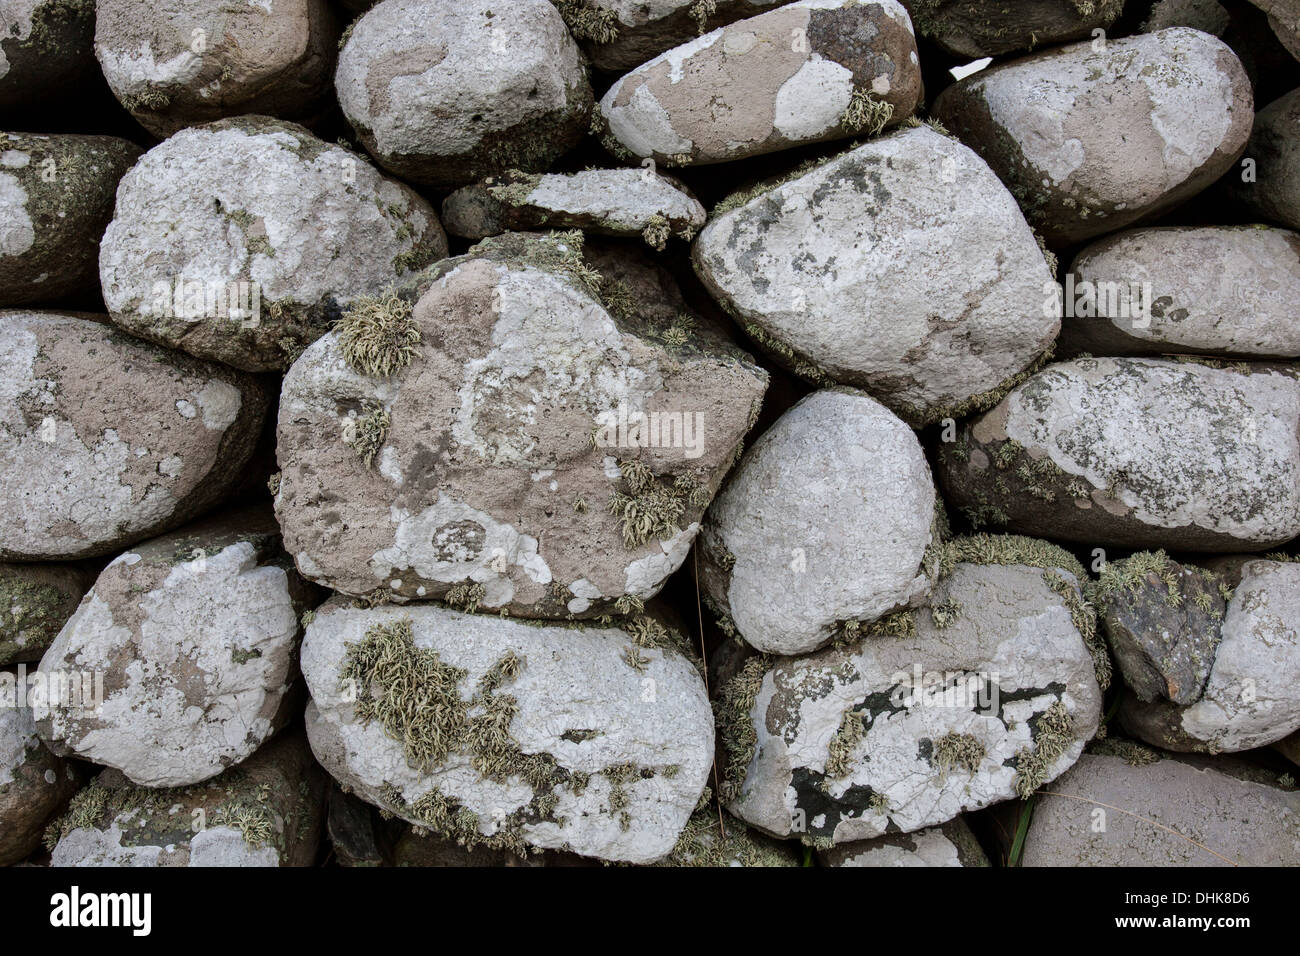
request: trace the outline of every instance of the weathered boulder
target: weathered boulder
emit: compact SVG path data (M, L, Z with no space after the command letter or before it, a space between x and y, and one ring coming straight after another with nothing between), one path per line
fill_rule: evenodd
M446 238L431 206L409 187L388 179L352 151L320 141L300 126L264 117L240 117L182 131L148 152L121 183L114 215L100 249L100 275L105 303L115 322L134 335L250 371L284 369L350 305L447 254Z
M1209 764L1196 765L1171 758L1135 766L1117 756L1086 754L1051 787L1055 794L1039 798L1025 840L1022 866L1295 866L1300 863L1300 793L1255 780L1234 777Z
M514 0L506 5L488 0L463 0L452 5L438 0L383 0L354 23L339 55L336 83L339 105L369 152L386 168L403 177L426 185L457 186L514 169L539 173L579 141L589 128L593 99L582 56L556 8L546 0Z
M444 598L455 605L546 618L625 612L655 594L688 553L701 516L755 418L768 376L750 358L686 312L667 275L620 253L584 260L580 234L496 237L434 267L397 295L369 303L308 349L285 378L280 406L276 511L302 574L341 593L396 600Z
M757 440L706 515L699 552L701 584L712 605L753 648L777 654L801 654L827 644L850 622L868 623L922 599L932 581L922 563L928 547L935 543L935 493L925 456L913 431L885 408L865 395L827 390L813 393L796 404Z
M510 172L455 191L443 202L443 221L449 233L475 240L509 231L577 228L589 233L613 236L642 236L653 248L663 251L670 236L690 241L705 223L707 213L688 188L678 180L646 169L592 169L570 174L531 174Z
M873 141L800 173L767 191L740 193L720 205L692 249L696 272L725 309L779 361L816 382L836 381L865 389L911 424L922 425L996 402L998 389L1042 355L1056 337L1060 320L1043 308L1046 287L1055 279L1013 198L978 156L960 143L923 125Z
M52 850L52 866L99 867L262 867L315 865L320 839L326 777L314 763L300 731L271 741L245 762L208 781L188 787L157 789L133 786L118 770L105 770L74 797L66 813L51 825L45 839Z
M950 544L944 562L946 572L922 609L902 612L858 633L861 639L806 656L787 658L753 657L721 691L719 722L728 760L721 794L729 810L753 826L778 837L799 837L821 848L939 825L963 812L1031 793L1071 766L1096 731L1109 664L1096 644L1095 623L1077 588L1084 575L1076 560L1060 548L1026 538L964 538Z
M303 641L302 668L313 697L307 712L308 733L318 761L359 796L416 825L466 845L527 852L530 847L567 850L608 860L648 863L669 854L702 795L713 759L713 723L704 683L694 664L676 648L685 642L647 615L615 627L586 628L527 623L494 616L465 614L433 604L357 609L337 596L318 609Z
M963 818L959 816L939 826L909 833L886 834L872 840L841 844L818 853L819 862L824 866L839 867L990 867L987 856Z
M112 216L114 197L118 182L142 152L127 140L106 136L52 135L0 132L0 304L11 306L56 302L71 296L93 294L98 286L98 258L100 238Z
M910 18L898 0L796 0L774 10L730 24L666 52L618 79L601 100L598 120L606 147L617 156L680 166L726 162L800 145L879 131L910 116L922 100L922 83Z
M1123 7L1123 0L1014 0L993 4L970 0L902 0L910 13L918 35L933 41L949 54L973 59L1061 43L1090 36L1095 29L1109 27Z
M1256 116L1242 163L1250 165L1225 177L1232 198L1250 213L1293 229L1300 229L1300 97L1300 87L1269 103Z
M0 866L8 866L21 860L38 848L47 822L76 791L79 779L72 766L46 748L38 737L30 704L30 690L39 679L23 672L0 671Z
M92 46L95 24L95 0L9 0L0 11L0 108L10 109L65 93L95 70Z
M42 659L40 670L52 688L59 677L93 674L103 696L93 707L78 699L52 699L37 721L42 737L55 751L121 770L132 782L151 787L181 786L205 781L249 756L289 719L284 699L295 679L300 616L317 595L297 577L288 558L279 549L278 529L269 512L259 509L216 517L134 547L110 562Z
M1209 185L1235 163L1249 136L1253 105L1250 83L1241 64L1226 43L1199 31L1181 27L1104 42L1098 50L1092 42L1072 44L988 68L944 89L933 109L945 125L981 154L1017 198L1031 224L1051 243L1067 244L1115 230L1164 211Z
M1211 226L1138 229L1111 235L1081 250L1072 266L1074 296L1067 285L1064 301L1069 303L1062 329L1062 348L1104 355L1156 354L1172 352L1251 357L1300 357L1300 330L1293 321L1295 301L1300 300L1300 234L1263 226Z
M1219 551L1264 550L1300 534L1300 384L1292 368L1134 358L1083 358L1050 365L1016 388L996 408L962 425L956 440L939 446L938 471L946 500L976 523L1098 546Z
M267 399L263 386L244 373L164 350L127 336L106 323L75 314L0 311L0 497L14 505L0 512L0 560L42 561L108 554L175 526L214 504L238 478L251 453L265 414Z
M170 0L165 4L142 5L132 0L96 0L94 51L110 89L132 116L153 134L164 138L183 128L241 114L263 114L310 122L322 115L332 99L330 79L336 57L340 26L328 0Z
M39 660L52 641L75 610L95 577L90 570L74 564L0 564L0 666Z

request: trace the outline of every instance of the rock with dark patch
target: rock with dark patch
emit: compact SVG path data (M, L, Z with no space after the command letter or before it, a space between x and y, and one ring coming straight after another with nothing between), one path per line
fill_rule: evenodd
M785 0L656 0L652 3L629 0L553 0L573 34L580 42L595 67L601 70L622 72L637 66L668 50L707 32L739 19L755 15Z
M40 684L36 675L0 670L0 866L7 866L22 860L38 847L47 822L77 789L78 777L72 766L46 748L37 735L31 704L33 688Z
M638 606L656 593L685 559L703 513L756 416L768 375L721 335L687 313L667 274L620 251L584 260L579 233L531 236L516 233L487 240L464 255L438 264L381 307L353 314L307 350L285 378L280 407L278 458L282 471L275 505L287 545L304 576L343 593L397 600L444 598L457 606L542 618L588 617ZM401 330L400 363L374 364L366 345L392 342L392 330Z
M102 320L71 314L10 311L0 313L0 496L12 506L0 512L0 560L48 561L108 554L175 526L211 506L235 483L250 457L265 414L267 399L263 386L244 373L167 351L129 337Z
M1232 198L1252 214L1293 229L1300 229L1300 133L1300 89L1296 89L1275 100L1259 111L1256 116L1242 163L1250 162L1250 169L1243 168L1226 177Z
M1106 237L1081 251L1072 265L1074 286L1064 292L1069 304L1062 330L1062 345L1065 350L1108 355L1193 353L1248 357L1300 357L1300 331L1293 319L1295 301L1300 300L1300 234L1264 226L1210 226L1137 229Z
M1242 567L1241 577L1227 605L1203 690L1190 703L1159 698L1148 701L1126 694L1119 713L1126 730L1146 741L1168 750L1216 753L1253 749L1281 740L1300 728L1300 564L1255 559Z
M997 407L961 426L956 440L939 445L938 471L948 504L962 510L976 524L1100 546L1217 551L1265 550L1300 534L1300 383L1293 368L1135 358L1083 358L1050 365L1013 391Z
M725 309L779 361L816 382L835 381L864 388L911 424L926 424L994 403L1002 389L1051 345L1060 321L1043 308L1044 290L1054 278L1016 202L975 152L927 126L891 134L808 169L765 192L742 192L720 204L692 250L696 272Z
M11 109L65 93L95 71L92 45L95 23L95 0L9 0L0 13L0 108Z
M150 787L182 786L207 780L248 757L290 718L285 699L295 679L301 615L317 595L299 579L279 545L278 529L268 511L257 509L214 518L132 548L110 562L46 653L38 670L53 687L60 678L77 687L94 674L96 705L75 694L53 699L37 724L43 739L57 752L119 769L133 782Z
M939 826L908 833L891 833L870 840L838 845L818 853L819 862L824 866L839 867L990 867L988 858L964 819L959 816Z
M464 844L525 853L531 848L566 850L607 860L648 863L669 854L702 795L713 759L713 723L704 683L693 662L677 649L685 641L646 615L616 627L569 627L466 614L432 604L359 610L337 596L318 609L303 642L302 667L313 698L307 712L307 729L317 759L334 777L362 798L415 825Z
M1215 658L1230 591L1223 579L1209 571L1170 560L1163 552L1141 552L1121 561L1107 563L1092 596L1100 621L1126 685L1144 702L1161 700L1187 706L1202 698Z
M578 142L589 128L593 99L582 56L556 8L546 0L514 0L506 5L489 0L463 0L452 5L438 0L383 0L353 24L339 56L336 85L340 106L367 149L386 168L407 179L427 185L458 186L513 169L539 173Z
M93 582L94 576L90 570L76 564L0 564L0 666L39 660L71 614L75 611L82 597Z
M644 237L648 244L662 251L671 237L690 241L704 224L707 212L681 181L646 169L591 169L571 174L530 174L510 172L453 192L443 203L443 221L449 233L475 240L509 231L574 228L599 235Z
M105 770L75 796L66 813L52 825L46 839L52 847L51 865L83 867L304 867L316 864L320 840L326 781L299 731L271 741L245 762L204 783L182 788L157 789L134 786L118 770Z
M1249 779L1239 779L1205 763L1199 766L1170 758L1135 766L1116 756L1087 754L1051 788L1064 796L1043 796L1038 801L1025 840L1022 866L1150 867L1225 866L1295 866L1300 863L1300 793Z
M931 582L922 560L934 540L935 492L923 451L913 432L887 409L865 395L826 390L811 394L788 411L755 443L706 515L701 541L701 585L713 605L751 646L778 655L804 653L827 644L847 621L868 623L923 598Z
M345 792L335 783L330 784L327 805L326 828L335 861L342 867L377 867L389 865L379 821L374 807Z
M115 215L104 236L99 260L104 300L115 322L131 334L249 371L286 369L304 348L329 328L344 308L447 255L446 238L431 206L409 187L380 175L368 162L347 149L320 141L300 126L263 117L242 117L182 131L148 152L120 184Z
M1026 539L988 538L955 543L945 577L936 585L926 606L865 628L856 642L797 658L754 657L723 690L718 714L728 760L722 795L729 809L751 825L780 838L798 837L822 847L937 826L965 811L1031 793L1072 765L1097 728L1102 697L1097 674L1105 673L1088 644L1093 623L1077 588L1083 571L1064 550Z
M52 135L0 132L0 304L11 306L57 302L69 297L93 295L98 286L98 255L100 238L112 216L114 197L118 182L142 152L127 140L106 136Z
M911 22L898 0L797 0L774 10L728 25L668 51L620 78L601 99L599 122L606 131L605 144L616 155L674 165L691 165L726 162L806 144L877 132L910 116L921 102L922 83Z
M911 15L918 34L934 42L951 55L974 59L1062 43L1090 36L1097 28L1108 28L1123 8L1123 0L1016 0L994 4L971 0L902 0Z
M1088 42L1062 47L985 69L945 89L933 108L945 125L980 153L1018 199L1031 224L1051 243L1069 244L1115 230L1164 211L1212 183L1235 163L1249 136L1253 104L1250 83L1239 60L1225 43L1199 31L1179 27L1105 42L1100 50Z
M158 137L166 137L183 128L241 114L263 114L310 122L322 116L331 100L331 77L341 28L328 0L171 0L166 4L142 5L134 0L96 0L94 50L106 81L116 97L138 122Z
M1141 25L1142 32L1154 32L1173 27L1187 27L1221 37L1229 27L1231 18L1227 10L1216 0L1158 0L1151 8L1146 20Z

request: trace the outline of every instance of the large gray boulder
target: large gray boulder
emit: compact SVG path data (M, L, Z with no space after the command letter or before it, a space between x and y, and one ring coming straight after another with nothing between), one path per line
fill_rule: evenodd
M318 609L303 642L302 667L313 698L307 713L308 732L316 757L333 776L364 799L411 823L464 844L526 853L529 848L566 850L607 860L648 863L669 854L702 795L713 760L713 722L704 682L692 661L674 646L681 640L652 617L640 617L620 627L589 628L534 624L494 616L465 614L434 604L358 609L337 596Z
M104 301L115 323L136 336L249 371L283 370L350 305L447 255L446 238L431 206L408 186L388 179L352 151L320 141L300 126L264 117L240 117L182 131L148 152L121 182L114 217L103 237L99 263Z
M1181 27L1119 39L1073 44L987 68L943 90L933 109L945 125L981 154L1018 199L1031 224L1051 243L1069 244L1115 230L1165 210L1209 185L1233 165L1245 146L1253 115L1252 90L1243 67L1227 44L1199 31Z
M39 847L47 821L77 789L78 777L72 766L45 747L37 733L31 703L34 689L41 685L38 677L24 672L0 671L0 867L19 862Z
M268 401L263 386L247 374L158 348L125 335L106 322L74 314L8 311L0 313L0 497L14 505L0 513L0 560L43 561L108 554L175 526L214 504L235 482L252 454Z
M76 564L0 564L0 666L39 660L78 605L95 578L92 570Z
M1293 368L1134 358L1085 358L1050 365L1013 390L996 408L962 425L956 440L939 446L938 471L947 501L978 524L1099 546L1217 551L1265 550L1300 534L1300 383Z
M816 382L836 381L865 389L913 425L926 424L996 402L998 389L1038 358L1054 340L1060 322L1044 308L1045 290L1054 278L1016 202L975 152L926 126L918 126L858 147L765 191L741 193L720 205L692 249L696 272L720 303L775 359Z
M1300 229L1300 133L1300 87L1284 95L1261 109L1256 116L1242 162L1243 166L1249 161L1249 169L1243 168L1225 177L1232 198L1250 213L1292 229Z
M95 0L8 0L0 11L0 108L12 109L66 93L95 71L92 46L95 24Z

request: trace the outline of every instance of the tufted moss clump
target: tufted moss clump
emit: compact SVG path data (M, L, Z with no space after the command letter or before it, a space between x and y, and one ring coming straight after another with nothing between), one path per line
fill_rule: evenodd
M757 324L747 322L745 329L748 335L764 349L783 360L796 374L816 384L826 387L831 387L837 384L829 374L815 362L802 356L786 343L773 336Z
M673 537L679 531L678 523L685 513L688 506L702 507L708 503L708 491L693 474L685 473L677 476L671 485L665 485L641 462L634 460L620 460L618 464L625 489L613 492L606 507L609 513L621 519L624 544L630 550L656 538L661 540Z
M479 582L463 582L452 587L443 597L444 602L455 609L468 613L476 613L486 596L486 586Z
M1092 753L1119 757L1131 766L1136 767L1146 766L1158 762L1163 759L1157 751L1131 740L1120 738L1112 738L1095 742L1090 749Z
M666 217L660 214L655 214L650 219L643 232L643 239L653 250L661 252L665 250L672 233L670 224Z
M855 133L864 133L870 137L881 132L892 118L894 113L894 105L874 97L867 89L857 88L853 93L849 103L841 117L841 124L847 131Z
M417 348L421 341L421 331L412 316L412 306L391 290L376 296L360 296L338 323L339 345L345 361L360 374L377 378L388 378L408 365L417 353Z
M824 770L826 778L840 778L850 773L853 768L853 752L856 746L866 735L862 714L850 707L842 715L840 724L830 742Z
M366 414L358 417L355 424L355 434L351 445L367 468L371 467L373 460L385 443L391 422L391 414L381 406L375 405Z
M939 770L941 778L946 779L950 771L956 767L974 775L987 753L984 746L974 735L949 732L933 742L931 761Z
M552 0L574 37L580 40L586 40L599 45L604 45L614 42L620 34L618 17L614 11L598 7L586 0Z
M747 868L797 866L797 857L787 844L769 839L751 830L739 821L729 815L725 815L725 826L719 815L719 811L708 800L704 805L692 814L670 854L655 866L710 868L740 866Z
M1073 720L1062 701L1057 700L1034 720L1033 747L1022 747L1015 755L1016 775L1014 787L1020 799L1029 799L1047 780L1053 766L1067 750L1072 742Z
M774 659L770 654L758 654L746 660L740 671L722 686L714 703L715 721L726 751L726 760L719 789L719 798L723 804L732 802L738 798L757 745L757 732L750 717L764 678Z
M688 9L689 16L696 22L698 35L702 35L706 32L709 19L716 13L717 5L717 0L694 0Z
M171 103L170 95L160 90L147 88L137 93L125 94L120 97L121 105L130 112L159 111L166 109Z

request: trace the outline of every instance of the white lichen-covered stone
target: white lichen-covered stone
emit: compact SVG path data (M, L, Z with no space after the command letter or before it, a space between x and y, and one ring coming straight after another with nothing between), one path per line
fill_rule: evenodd
M126 109L149 131L162 138L185 127L241 114L265 114L306 121L322 117L330 100L330 78L335 59L340 26L328 0L171 0L164 4L141 4L132 0L96 0L94 51L108 85Z
M692 249L696 272L729 313L781 361L813 380L831 379L866 389L909 422L922 424L961 414L955 407L999 386L1037 359L1054 340L1060 322L1042 307L1052 275L1015 201L980 157L962 144L921 125L860 146L756 196L739 194L740 206L715 215Z
M1196 701L1182 706L1161 698L1146 703L1128 694L1119 713L1126 729L1150 743L1174 751L1231 752L1253 749L1279 741L1300 728L1300 564L1255 559L1243 565L1220 628L1220 636L1203 690Z
M1210 184L1233 165L1245 145L1253 114L1252 87L1240 62L1228 46L1213 36L1182 27L1097 43L1089 41L1058 48L987 68L943 90L933 109L946 126L979 152L1019 200L1031 224L1051 242L1066 244L1110 232L1167 209Z
M898 0L796 0L777 9L723 27L671 49L620 78L600 100L600 122L607 131L606 146L615 153L677 165L717 163L862 133L874 133L911 115L921 100L922 85L911 21Z
M706 593L750 645L765 652L792 654L810 651L830 641L844 621L869 622L922 598L931 582L921 567L935 516L935 492L923 451L912 430L869 396L820 390L795 405L756 442L707 513L701 540L701 577Z
M417 825L457 837L468 844L566 850L603 859L647 863L669 854L703 792L713 760L713 723L704 683L692 662L671 647L644 647L624 628L574 628L526 623L494 616L468 615L435 605L358 609L338 597L319 608L303 642L302 665L313 699L307 714L308 733L317 758L332 775L365 799ZM426 762L412 757L441 741L449 748ZM410 720L397 717L418 698L421 703ZM419 685L402 680L405 672L427 675ZM394 627L408 627L405 642L393 638ZM427 674L440 674L436 698ZM349 661L380 662L353 670ZM381 716L360 711L367 701ZM372 649L378 635L388 642Z
M653 597L686 557L701 516L752 423L767 383L766 373L704 324L695 325L667 275L618 252L590 260L600 268L598 284L575 234L548 238L509 233L436 265L405 290L410 326L419 333L409 364L385 378L361 373L350 362L339 332L331 332L308 349L285 377L280 406L276 511L300 571L312 580L352 596L376 594L397 600L445 598L459 606L544 618L591 617Z
M0 498L11 505L0 512L0 559L26 561L54 560L107 554L176 525L215 503L233 484L250 457L265 414L267 399L262 386L244 373L157 348L122 334L107 323L76 315L14 311L0 313Z
M851 644L796 658L756 658L723 689L724 738L728 751L728 780L722 785L728 808L748 823L775 836L803 838L822 847L937 826L965 812L1029 793L1069 768L1097 729L1102 699L1092 654L1074 620L1079 583L1070 569L959 562L935 588L927 608L907 613L911 622L874 632Z
M1104 355L1186 352L1235 356L1295 358L1300 355L1300 330L1294 321L1295 302L1300 301L1300 235L1287 230L1257 226L1244 227L1212 226L1137 229L1110 236L1085 248L1074 260L1075 294L1070 316L1064 320L1063 341L1068 348Z
M1218 551L1263 550L1300 534L1300 383L1290 366L1227 366L1143 358L1084 358L1048 366L1010 393L997 407L961 427L957 440L939 445L939 472L947 501L979 524L1100 546Z
M76 789L78 778L72 766L46 748L38 736L30 703L33 688L39 683L34 676L21 671L0 671L0 867L19 862L38 847L47 821Z
M340 106L366 147L384 167L408 179L428 185L460 185L509 170L542 171L577 142L588 129L593 99L581 53L555 7L547 0L512 0L507 5L489 0L383 0L354 23L339 56L336 85Z
M887 834L868 841L841 844L818 853L819 861L823 866L840 867L986 867L990 865L988 858L963 818L957 817L942 825L910 833Z
M248 757L287 720L281 706L294 680L300 616L312 597L278 547L278 531L269 513L257 511L216 518L127 550L107 566L44 656L39 671L52 689L62 677L70 685L83 686L89 674L102 700L50 692L45 713L38 714L41 736L57 751L121 770L133 782L150 787L182 786L206 780Z
M431 206L409 187L386 178L353 152L317 139L300 126L262 117L239 117L180 132L148 152L121 182L114 217L102 239L99 268L104 300L115 323L135 335L249 371L284 369L337 319L342 309L447 254L446 238Z
M95 0L7 0L0 8L0 107L8 110L30 104L48 102L48 98L62 96L96 71L92 47L95 22Z
M1243 168L1240 173L1225 178L1232 197L1250 213L1292 229L1300 229L1300 88L1280 97L1260 110L1256 116L1242 163L1250 162L1249 169Z

